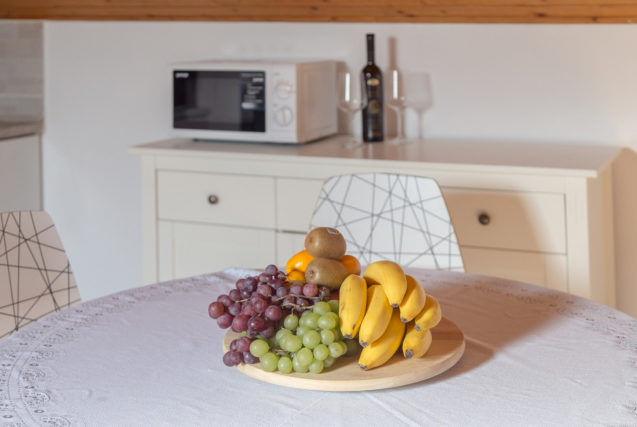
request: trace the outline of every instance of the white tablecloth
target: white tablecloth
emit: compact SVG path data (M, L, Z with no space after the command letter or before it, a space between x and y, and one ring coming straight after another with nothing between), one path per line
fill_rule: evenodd
M454 368L431 380L395 389L366 392L320 392L291 389L260 382L222 364L221 340L224 333L207 314L207 305L248 271L231 269L216 274L148 286L87 302L33 323L0 343L0 425L237 425L321 425L364 426L429 425L637 425L637 320L618 311L569 295L514 282L464 274L415 270L411 271L441 303L444 314L464 331L467 343L465 354Z

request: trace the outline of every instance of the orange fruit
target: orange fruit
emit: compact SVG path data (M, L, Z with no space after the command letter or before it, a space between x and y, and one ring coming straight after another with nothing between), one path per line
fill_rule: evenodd
M361 275L361 265L357 258L351 255L346 254L342 257L340 261L346 268L349 274Z
M305 274L302 272L298 270L293 270L287 273L287 280L290 281L301 281L305 282Z
M306 251L308 250L302 250L296 254L291 257L288 261L286 265L286 272L289 273L294 270L304 273L308 265L308 264L315 258Z

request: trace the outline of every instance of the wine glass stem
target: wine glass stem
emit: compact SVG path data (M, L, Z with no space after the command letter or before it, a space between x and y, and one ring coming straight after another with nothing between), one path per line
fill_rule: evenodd
M397 138L400 142L405 140L404 119L404 107L400 107L396 109L397 115Z
M348 113L349 126L348 124L349 132L349 137L350 143L354 143L355 142L355 138L354 133L352 129L352 124L355 114L356 113L350 112L351 113Z
M349 148L353 148L359 145L359 141L355 135L352 131L352 123L357 111L348 110L346 114L347 114L348 131L346 140L344 143L345 147Z

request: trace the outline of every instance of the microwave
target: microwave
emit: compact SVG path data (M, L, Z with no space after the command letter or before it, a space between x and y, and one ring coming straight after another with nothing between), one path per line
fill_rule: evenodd
M337 133L336 61L276 61L264 60L230 61L222 60L193 62L177 64L172 67L173 91L173 127L175 136L207 140L243 141L299 144L307 142Z

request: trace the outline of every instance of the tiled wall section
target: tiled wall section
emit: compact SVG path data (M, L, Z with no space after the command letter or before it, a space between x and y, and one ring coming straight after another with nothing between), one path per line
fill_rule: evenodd
M13 118L41 118L43 113L43 26L41 22L19 21L0 21L0 119Z

